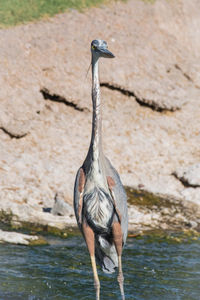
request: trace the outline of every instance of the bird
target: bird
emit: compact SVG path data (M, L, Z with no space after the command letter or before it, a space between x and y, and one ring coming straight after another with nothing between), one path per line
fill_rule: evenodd
M96 300L100 300L100 283L97 270L97 263L105 273L113 273L118 267L118 274L117 278L119 285L122 300L125 300L124 287L124 280L122 268L122 251L126 242L128 226L127 196L119 175L103 152L102 143L102 107L100 93L99 70L99 58L114 58L113 53L108 50L107 42L103 40L97 39L91 42L92 87L92 102L93 106L92 125L92 130L90 144L86 157L82 165L78 170L76 175L74 187L74 210L78 226L85 240L89 252L94 278L94 284L96 292Z

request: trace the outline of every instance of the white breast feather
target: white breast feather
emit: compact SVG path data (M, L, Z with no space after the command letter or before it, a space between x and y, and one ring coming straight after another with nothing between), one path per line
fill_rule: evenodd
M109 221L112 216L113 208L113 206L109 198L109 196L106 192L99 188L95 187L92 191L84 195L84 201L87 213L89 217L93 222L93 223L99 227L103 228L107 228L107 225Z

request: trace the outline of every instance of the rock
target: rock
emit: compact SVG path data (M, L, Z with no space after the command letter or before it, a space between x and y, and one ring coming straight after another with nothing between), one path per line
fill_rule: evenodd
M195 203L199 205L200 201L200 188L196 188L186 187L186 189L185 187L181 193L182 198L189 202L191 202Z
M187 103L189 99L184 89L175 86L173 82L167 82L163 80L163 81L159 82L155 80L154 81L148 80L146 82L146 87L143 85L138 88L135 92L136 98L138 102L142 105L144 105L148 106L157 111L173 111L181 109L183 105Z
M74 214L73 208L68 203L64 201L64 194L61 192L57 193L56 192L55 198L55 202L53 207L51 211L51 212L53 215L68 216L73 216Z
M12 138L16 138L17 139L25 137L28 133L27 127L25 125L24 127L26 128L24 128L18 124L17 127L15 122L15 124L11 124L1 125L0 128L1 130Z
M191 165L187 167L183 167L177 170L173 173L184 185L184 186L189 187L200 187L200 163L196 163L198 164Z
M4 231L0 229L0 243L10 243L14 244L31 245L36 245L47 244L47 242L42 238L37 237L39 236L33 235L24 234L16 232Z
M174 111L180 109L183 105L187 103L188 101L186 93L183 88L178 87L174 86L173 82L169 80L159 82L155 80L149 79L144 82L140 81L131 88L127 88L114 83L106 82L101 83L100 85L108 88L112 90L116 90L128 96L133 96L140 105L152 108L152 109L160 112L165 111Z
M194 221L190 221L188 224L190 228L195 229L198 225L198 223Z
M18 113L14 114L14 111L16 111L16 108L13 108L11 112L8 108L9 107L6 107L0 103L1 116L0 117L0 128L1 130L12 138L20 138L25 137L28 133L30 129L30 121L25 119L24 118L24 117L19 115Z
M128 196L128 203L132 205L128 207L129 217L129 230L133 231L136 230L153 230L157 229L168 230L174 230L187 228L189 226L193 228L192 226L197 227L200 222L200 208L198 203L193 201L190 202L171 198L166 198L161 195L154 195L144 190L137 190L126 188Z
M92 37L97 38L102 31L109 48L117 57L112 60L101 60L100 75L102 82L112 84L114 88L100 87L103 101L103 146L106 155L119 172L124 185L151 192L155 195L163 194L166 199L173 199L174 206L178 201L180 210L189 223L193 214L197 219L199 204L199 187L184 187L179 179L172 176L172 172L185 166L195 164L199 153L199 123L200 107L199 103L200 93L199 85L200 63L200 20L199 16L200 0L156 1L153 5L144 1L132 0L125 3L116 1L104 8L93 8L83 13L66 13L57 15L50 20L44 20L7 29L0 29L0 87L0 137L0 219L9 224L20 226L36 225L45 228L57 228L62 231L68 226L75 225L76 221L72 213L72 207L66 207L66 203L73 204L73 186L76 173L87 153L91 135L92 104L91 99L91 75L85 78L91 60L89 49ZM142 211L136 207L130 222L135 229L144 227L161 226L161 222L169 222L173 215L173 210L152 209ZM63 191L65 197L61 196L55 204L54 197L56 191ZM43 212L45 208L52 208L55 214L66 214L61 216ZM192 183L197 184L196 178ZM152 210L154 214L151 219Z

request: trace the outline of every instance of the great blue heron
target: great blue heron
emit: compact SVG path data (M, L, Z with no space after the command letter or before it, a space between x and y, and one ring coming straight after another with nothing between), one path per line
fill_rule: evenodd
M91 44L92 64L92 96L93 108L92 131L90 146L85 160L83 164L79 169L76 176L74 190L74 209L78 225L85 239L88 249L90 255L94 278L94 283L96 291L96 300L100 300L100 284L97 271L96 261L105 273L113 273L118 266L118 280L122 298L124 300L125 298L123 284L123 277L121 257L122 253L122 249L126 241L128 225L127 202L126 194L118 174L107 158L103 155L102 146L101 129L102 125L101 114L100 87L99 83L98 64L100 57L109 58L115 57L107 48L107 43L102 40L93 40Z

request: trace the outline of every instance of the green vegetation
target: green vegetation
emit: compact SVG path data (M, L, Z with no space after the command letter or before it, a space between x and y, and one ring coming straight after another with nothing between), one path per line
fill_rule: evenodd
M128 187L126 187L126 191L128 199L128 203L132 205L134 205L147 208L149 209L156 208L162 208L166 207L167 208L171 208L175 206L175 205L174 201L170 201L170 200L166 198L143 190L139 190Z
M71 9L75 9L81 11L87 8L101 5L102 4L107 4L113 1L119 1L117 0L0 0L0 28L3 28L17 25L35 21L39 19L51 17L59 13L62 13L66 11ZM153 4L157 0L141 0L144 2ZM125 2L128 0L118 0Z
M78 235L80 235L80 231L77 227L67 226L66 228L60 229L57 227L52 226L48 225L45 225L34 223L23 221L18 220L18 217L11 212L6 212L2 210L0 210L0 229L7 231L14 231L12 230L19 232L34 235L41 234L45 236L46 235L52 235L57 236L63 238L67 238L71 236ZM33 241L30 243L37 244L41 244L41 243L40 239L39 241Z
M67 226L66 228L60 229L59 228L48 225L36 224L22 221L17 225L10 224L10 228L11 230L15 230L24 233L26 233L34 235L36 234L37 235L38 233L44 235L52 235L57 236L63 238L67 238L71 236L78 235L76 234L80 235L80 233L77 227L73 228L75 227Z
M107 3L113 0L0 0L0 28L4 27L13 26L18 24L25 23L47 17L50 17L54 15L65 11L71 9L83 10L84 9L93 6L97 6L103 3Z
M144 2L154 4L156 0L141 0Z
M147 231L142 234L135 237L133 238L142 239L146 244L150 244L156 241L157 242L161 243L163 242L169 244L175 244L192 243L195 241L200 242L200 233L194 230L190 229L189 230L179 231L175 232L177 231L170 232L170 231L159 230Z
M30 240L29 242L29 246L41 246L48 245L48 241L46 239L41 236L37 239L35 240Z
M10 212L6 212L2 210L0 210L0 225L1 223L5 224L9 224L10 225L12 221L13 217L13 215L11 211ZM1 225L0 227L1 229Z

